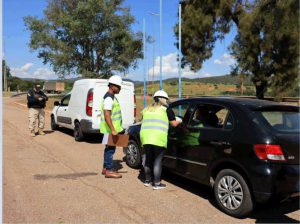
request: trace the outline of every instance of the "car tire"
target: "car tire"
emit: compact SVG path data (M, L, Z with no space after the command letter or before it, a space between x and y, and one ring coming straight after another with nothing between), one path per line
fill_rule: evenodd
M51 130L57 130L58 129L58 125L56 124L54 116L52 114L51 119Z
M84 138L84 134L83 134L81 126L79 122L75 122L74 133L75 142L76 141L82 141Z
M250 190L248 185L244 178L238 173L231 169L224 169L219 172L216 178L214 185L214 195L217 203L220 209L227 214L231 216L239 218L243 217L248 214L254 209L254 205Z
M137 143L133 140L129 140L128 145L129 146L125 148L126 156L125 154L126 162L126 163L129 167L134 168L140 168L142 164L141 150L140 149Z

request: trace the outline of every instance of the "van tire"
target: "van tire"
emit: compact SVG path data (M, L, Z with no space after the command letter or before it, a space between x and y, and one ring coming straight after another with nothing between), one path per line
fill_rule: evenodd
M214 185L214 193L215 199L220 209L227 214L234 217L241 218L250 213L254 208L254 204L250 190L248 185L242 175L235 171L231 169L224 169L219 172L216 178ZM228 205L232 205L235 206L232 199L235 198L234 194L237 195L238 193L238 201L240 201L240 205L235 208ZM222 203L220 197L225 197L223 196L227 195L228 200L224 200L225 205ZM235 190L232 190L234 185ZM228 203L229 200L229 204Z
M83 134L81 126L79 122L75 122L74 133L75 142L76 141L82 141L84 138L84 134Z
M51 130L57 130L58 129L58 125L56 124L54 116L52 114L51 119Z
M141 167L142 163L141 151L140 150L137 143L133 140L131 138L128 143L128 147L125 148L126 156L125 154L126 162L126 163L129 167L134 168L136 169Z

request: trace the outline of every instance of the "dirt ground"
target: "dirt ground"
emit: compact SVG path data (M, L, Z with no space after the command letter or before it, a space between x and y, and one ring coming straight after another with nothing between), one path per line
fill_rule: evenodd
M103 147L100 143L98 136L90 137L86 142L75 142L71 131L63 129L54 132L50 130L50 116L47 112L46 127L46 136L30 137L28 129L28 112L25 105L15 103L19 99L4 97L3 102L3 223L246 223L275 222L284 223L291 222L300 223L299 198L280 203L271 203L264 205L259 205L254 212L244 219L237 219L226 215L218 210L214 202L212 192L209 188L170 174L165 174L162 181L167 184L167 189L156 191L143 185L143 174L138 170L130 169L123 161L123 154L122 149L118 148L114 158L115 165L123 172L123 179L106 179L100 173L103 160Z

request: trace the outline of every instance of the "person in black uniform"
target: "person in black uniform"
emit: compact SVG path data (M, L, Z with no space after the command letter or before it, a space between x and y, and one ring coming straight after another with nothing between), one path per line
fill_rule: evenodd
M29 126L30 134L33 138L36 134L35 131L37 126L39 135L45 135L45 134L43 130L45 125L45 114L44 109L46 105L46 100L47 102L48 98L43 92L41 89L41 85L39 84L34 84L32 89L28 91L27 98L27 105L29 109ZM38 121L38 125L36 125L37 123L37 119Z

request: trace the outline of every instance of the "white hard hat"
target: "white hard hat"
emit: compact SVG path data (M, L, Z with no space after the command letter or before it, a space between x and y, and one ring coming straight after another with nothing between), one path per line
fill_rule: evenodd
M117 75L114 75L112 76L108 79L108 82L111 84L113 84L121 87L122 83L122 78L121 77Z
M154 98L157 97L162 97L168 99L169 99L168 95L165 91L161 90L159 90L155 92L153 96Z

